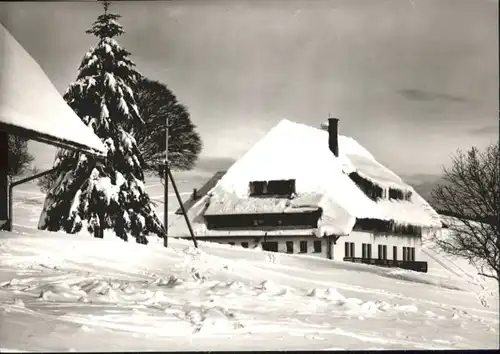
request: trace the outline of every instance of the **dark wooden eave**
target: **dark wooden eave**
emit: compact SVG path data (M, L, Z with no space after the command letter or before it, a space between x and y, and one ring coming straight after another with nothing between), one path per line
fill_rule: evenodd
M191 195L187 201L183 203L184 208L186 212L199 200L205 196L211 190L226 173L228 171L219 171L214 174L214 176L208 181L196 192L196 196ZM182 215L182 209L180 208L176 210L175 214Z

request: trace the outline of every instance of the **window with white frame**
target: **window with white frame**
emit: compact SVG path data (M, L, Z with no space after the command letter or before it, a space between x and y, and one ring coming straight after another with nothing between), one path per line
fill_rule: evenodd
M362 246L362 258L365 259L371 259L372 257L372 248L371 250L372 245L371 244L363 243Z
M321 240L315 240L313 245L314 247L314 253L321 253L322 251L322 245Z
M387 259L387 246L385 245L378 245L378 259L385 260Z
M352 242L345 242L345 256L346 258L350 258L355 257L355 244Z
M300 253L307 253L307 241L300 241L300 245L299 243L300 249Z
M403 247L403 261L415 261L415 248L413 247Z

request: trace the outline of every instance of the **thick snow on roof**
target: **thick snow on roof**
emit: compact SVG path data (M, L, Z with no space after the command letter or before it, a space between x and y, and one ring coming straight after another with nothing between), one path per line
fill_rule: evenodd
M242 199L233 194L221 193L215 193L210 200L209 205L205 211L204 215L220 215L255 214L259 214L263 213L268 214L301 212L318 210L321 197L312 198L308 195L294 199L271 197L267 198L251 197ZM317 201L308 202L304 199L317 199Z
M356 219L353 215L347 212L341 205L328 195L324 195L319 204L322 210L322 215L318 221L318 227L316 231L316 236L319 237L330 235L344 236L349 235L355 225Z
M439 214L419 195L414 190L410 201L384 200L380 200L376 203L380 208L383 220L393 220L401 224L412 224L417 226L432 227L441 227L441 220Z
M249 181L282 180L295 179L296 191L298 195L312 193L318 193L336 204L352 218L367 218L396 221L400 223L428 227L440 227L439 215L413 189L386 167L381 164L364 148L352 138L339 136L339 158L335 157L328 147L328 132L323 130L285 120L283 120L231 167L217 185L217 189L244 199L248 198ZM394 187L412 192L411 201L380 200L376 202L366 196L348 176L349 172L357 172L362 176L374 181L383 188ZM339 221L332 218L331 226Z
M398 176L373 158L356 154L350 153L346 155L351 165L346 165L343 171L347 173L356 172L362 177L383 188L396 188L405 191L409 191L413 192L413 189L409 186Z
M29 54L0 23L0 129L9 132L21 135L31 139L65 148L88 152L94 154L102 154L105 149L99 138L93 133L92 129L87 127L67 104L38 64Z
M315 193L305 193L292 198L260 197L239 198L235 195L226 193L216 189L210 199L209 204L204 213L205 216L216 215L260 214L278 214L295 213L322 210L322 214L318 223L318 228L315 232L318 237L324 236L325 234L348 235L354 226L355 220L348 212L337 203L326 195Z
M246 154L234 164L230 168L219 182L218 186L227 192L236 194L239 198L248 198L249 181L295 179L296 191L297 195L310 193L329 194L351 214L358 212L367 217L376 213L375 203L366 198L362 191L357 188L352 188L353 183L347 175L342 172L342 164L348 162L343 159L337 159L328 148L328 135L324 131L303 125L284 120L276 126ZM342 138L339 142L339 149L343 149L343 143L347 140ZM344 193L351 189L353 193Z

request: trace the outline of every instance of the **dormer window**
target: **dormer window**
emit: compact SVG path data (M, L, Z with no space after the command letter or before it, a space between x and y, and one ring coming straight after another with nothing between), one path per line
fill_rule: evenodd
M267 193L267 183L264 181L253 181L255 182L250 182L250 195L266 195Z
M411 191L403 191L399 189L391 188L389 188L389 199L401 200L410 201L411 199L412 194Z
M249 183L250 192L250 196L279 196L288 197L295 193L295 180L293 179L291 180L282 180L260 181L253 181Z
M267 190L268 194L279 195L290 195L294 193L295 193L295 180L273 180L268 182L267 186Z
M384 190L378 185L363 177L356 172L353 172L348 175L354 183L363 191L366 196L375 201L378 201L379 199L383 199L384 194Z

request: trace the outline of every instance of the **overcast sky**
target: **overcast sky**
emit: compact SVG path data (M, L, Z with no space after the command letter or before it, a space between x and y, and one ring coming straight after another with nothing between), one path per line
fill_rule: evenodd
M399 174L437 174L456 148L482 147L498 138L498 2L486 0L389 0L223 1L194 1L117 2L110 8L123 16L119 21L127 32L117 40L130 52L138 70L150 78L166 83L188 108L204 142L203 156L208 157L239 158L282 118L317 126L330 115L340 118L340 134L354 137L383 163ZM39 3L13 2L0 4L0 21L39 63L61 94L76 77L79 63L96 38L84 33L103 10L96 2L77 2ZM51 160L50 150L38 150L38 159Z

